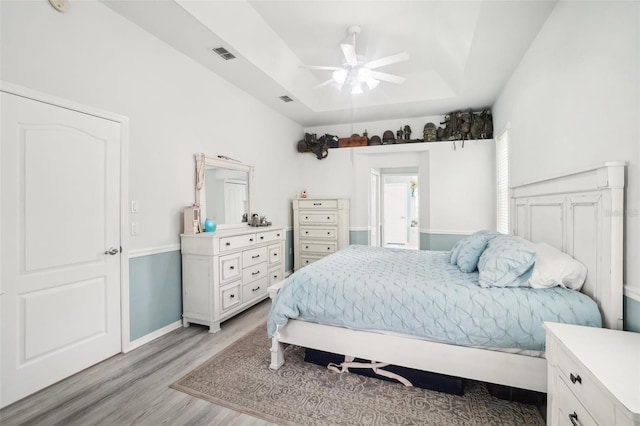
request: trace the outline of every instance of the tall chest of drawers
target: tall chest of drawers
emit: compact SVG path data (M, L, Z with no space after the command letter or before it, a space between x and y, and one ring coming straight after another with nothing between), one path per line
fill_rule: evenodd
M220 323L268 297L266 288L284 278L284 245L285 233L283 228L276 227L260 228L245 227L191 235L181 234L183 309L183 324L186 328L191 323L207 325L212 333L220 330Z
M296 270L340 249L349 245L349 200L336 198L301 198L293 200L294 244L294 269Z

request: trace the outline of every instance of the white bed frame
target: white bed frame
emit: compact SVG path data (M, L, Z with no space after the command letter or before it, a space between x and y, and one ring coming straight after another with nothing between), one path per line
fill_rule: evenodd
M585 264L588 270L587 280L582 291L596 300L603 316L603 326L622 330L623 277L622 264L623 254L624 162L608 162L597 166L581 169L566 174L512 187L512 233L535 242L544 241L571 255ZM270 368L277 370L284 362L284 343L422 370L542 392L547 390L546 358L542 358L440 343L324 325L298 320L290 320L272 340ZM279 287L277 283L269 290L274 297Z

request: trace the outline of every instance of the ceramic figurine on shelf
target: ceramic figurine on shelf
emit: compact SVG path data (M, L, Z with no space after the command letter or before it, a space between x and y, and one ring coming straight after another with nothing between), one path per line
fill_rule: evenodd
M301 198L307 198L307 194L306 190L303 190L302 195L301 193Z

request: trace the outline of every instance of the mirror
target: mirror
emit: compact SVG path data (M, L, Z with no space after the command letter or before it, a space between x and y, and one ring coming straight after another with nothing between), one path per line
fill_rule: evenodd
M245 225L250 214L251 196L251 183L253 179L253 167L238 162L217 158L204 156L203 154L197 154L196 159L198 178L196 200L200 204L202 211L202 219L209 218L214 219L219 228L224 228Z

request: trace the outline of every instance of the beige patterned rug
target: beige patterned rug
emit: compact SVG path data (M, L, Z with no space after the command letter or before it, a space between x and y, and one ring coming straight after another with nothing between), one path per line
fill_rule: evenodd
M417 388L413 388L377 379L347 373L337 374L317 365L304 362L304 349L289 345L285 350L285 365L275 372L269 369L270 355L266 327L262 325L175 383L170 387L223 406L281 425L545 425L542 417L535 406L501 400L490 395L483 384L465 380L463 397Z

